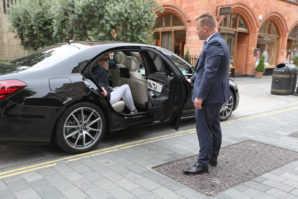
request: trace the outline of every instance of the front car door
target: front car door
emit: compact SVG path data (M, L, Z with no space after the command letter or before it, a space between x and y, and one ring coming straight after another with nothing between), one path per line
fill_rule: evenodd
M184 76L171 60L167 58L167 56L160 51L154 48L147 47L142 49L142 53L144 57L145 67L146 67L148 84L149 97L149 101L148 105L150 114L157 120L164 121L171 121L175 129L178 129L181 113L186 102L190 95L191 89Z

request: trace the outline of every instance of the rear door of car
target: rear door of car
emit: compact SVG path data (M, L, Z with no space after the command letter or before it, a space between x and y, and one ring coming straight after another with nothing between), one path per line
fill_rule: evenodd
M181 113L189 95L190 95L191 89L186 80L184 76L176 66L165 56L158 50L153 48L147 47L142 47L142 53L144 57L144 60L147 73L148 88L149 92L149 111L152 116L157 120L164 121L170 121L172 125L175 129L179 129L179 124Z

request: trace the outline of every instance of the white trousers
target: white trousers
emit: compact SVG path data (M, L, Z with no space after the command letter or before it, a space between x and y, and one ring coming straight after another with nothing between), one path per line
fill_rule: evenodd
M122 99L123 101L124 99L125 105L131 110L129 111L134 111L136 109L134 103L130 88L127 84L125 84L121 86L114 89L110 94L110 103L113 104L116 102L117 102Z

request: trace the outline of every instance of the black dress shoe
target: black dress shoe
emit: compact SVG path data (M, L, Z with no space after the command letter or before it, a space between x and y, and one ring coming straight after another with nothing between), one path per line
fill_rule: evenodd
M209 161L211 162L209 164L214 167L218 166L217 165L217 160L213 161Z
M193 174L193 175L197 174L208 173L208 167L203 167L199 165L194 165L191 167L183 170L183 172L184 174L189 175Z

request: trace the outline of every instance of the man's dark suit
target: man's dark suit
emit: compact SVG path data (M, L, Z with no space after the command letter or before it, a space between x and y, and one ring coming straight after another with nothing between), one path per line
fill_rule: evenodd
M209 38L208 42L205 41L204 46L196 65L196 70L197 74L191 78L194 85L192 98L193 102L196 97L203 99L202 108L201 110L196 109L196 121L197 133L199 140L200 150L197 165L204 167L208 167L210 161L212 162L217 161L217 157L219 153L222 138L220 124L219 114L222 103L229 100L229 81L228 77L229 63L229 50L226 43L219 33L216 33Z

